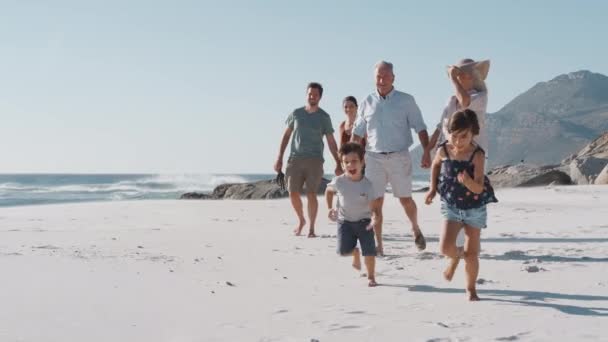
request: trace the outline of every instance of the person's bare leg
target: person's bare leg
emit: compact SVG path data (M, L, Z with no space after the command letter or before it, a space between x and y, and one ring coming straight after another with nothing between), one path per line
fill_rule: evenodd
M368 286L373 287L377 286L377 284L375 278L375 261L376 257L374 256L364 256L364 260L367 271L368 282Z
M464 250L466 281L466 290L469 301L479 301L480 299L477 294L476 289L476 283L479 272L480 237L481 229L466 225L465 226L465 234L466 236Z
M383 214L382 209L384 200L383 196L372 201L372 205L375 224L374 231L376 239L377 244L376 249L378 256L384 256L383 249L382 229L383 221Z
M410 197L402 197L398 199L404 209L407 216L411 223L411 228L415 239L422 233L418 224L417 211L417 207L415 201Z
M451 281L459 263L461 256L457 248L456 244L456 240L458 233L462 227L462 223L453 221L448 221L444 221L444 225L442 233L440 240L440 250L442 254L448 258L448 264L446 268L443 273L444 278L448 281Z
M298 236L300 235L303 228L306 223L303 212L303 204L301 198L300 192L290 192L289 195L292 206L294 209L298 218L298 223L294 231L295 235Z
M361 265L360 252L359 248L355 248L352 253L353 259L352 267L359 271L361 270Z
M315 232L315 225L318 209L318 205L317 194L315 193L307 193L308 215L310 223L309 224L309 233L307 237L312 238L316 237Z

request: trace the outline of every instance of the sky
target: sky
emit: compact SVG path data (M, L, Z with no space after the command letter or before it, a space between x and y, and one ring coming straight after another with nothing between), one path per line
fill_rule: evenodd
M353 95L360 100L374 90L373 66L379 59L394 62L397 89L414 95L429 128L435 126L452 89L444 68L464 57L492 60L488 81L490 114L538 82L550 80L558 75L583 69L608 75L608 46L606 42L608 2L598 1L382 1L112 1L0 1L0 152L0 173L272 173L286 117L294 109L305 104L306 83L317 80L326 88L320 106L330 114L335 128L345 118L340 104L345 96ZM333 162L326 151L325 172L333 170Z

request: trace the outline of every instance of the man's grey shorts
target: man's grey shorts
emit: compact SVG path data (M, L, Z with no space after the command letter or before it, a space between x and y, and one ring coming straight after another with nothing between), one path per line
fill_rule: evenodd
M337 253L343 255L348 255L353 251L357 244L357 240L359 240L363 256L376 256L375 239L373 229L367 229L371 221L370 219L364 219L356 222L348 221L342 221L338 223L337 238L338 241L337 246Z

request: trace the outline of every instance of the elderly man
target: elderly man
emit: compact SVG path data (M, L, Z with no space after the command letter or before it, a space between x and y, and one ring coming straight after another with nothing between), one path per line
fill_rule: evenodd
M308 201L309 238L315 237L315 225L318 209L317 192L323 178L323 152L324 148L323 137L325 136L330 151L336 163L335 175L343 173L337 152L337 145L333 135L334 131L330 117L319 105L323 92L323 88L320 83L313 82L307 85L307 105L296 109L289 115L286 121L287 126L283 134L277 159L274 166L275 172L281 172L284 153L293 133L294 137L291 141L291 148L286 169L287 184L290 200L298 218L298 223L294 231L295 235L300 235L306 221L304 217L301 195L305 190Z
M395 78L393 71L393 64L382 60L375 67L376 91L368 96L361 104L358 118L354 128L352 140L358 142L367 135L366 156L366 177L372 182L375 194L372 205L377 213L375 231L378 243L378 253L383 255L382 228L383 217L382 210L387 183L390 183L394 197L398 198L410 221L416 247L421 251L426 248L426 242L418 224L416 204L411 196L412 190L412 162L408 148L413 144L411 129L415 130L425 151L422 160L421 166L427 169L430 165L430 155L427 149L429 139L425 124L420 111L413 97L406 93L395 90L393 86Z

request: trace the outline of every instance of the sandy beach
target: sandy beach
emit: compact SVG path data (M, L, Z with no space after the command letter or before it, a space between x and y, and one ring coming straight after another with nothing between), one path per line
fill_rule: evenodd
M463 264L450 284L440 276L446 261L437 253L441 222L437 200L432 206L423 206L423 193L415 194L422 228L429 242L425 253L417 253L404 214L395 199L388 198L385 208L385 257L378 259L378 288L367 288L366 279L350 267L350 259L336 256L335 225L329 222L321 199L317 231L319 239L292 236L295 220L288 200L245 201L145 201L88 203L0 208L0 267L2 274L0 341L387 341L608 341L608 186L571 186L497 190L500 203L489 206L489 227L483 231L479 291L482 302L470 303L465 300Z

